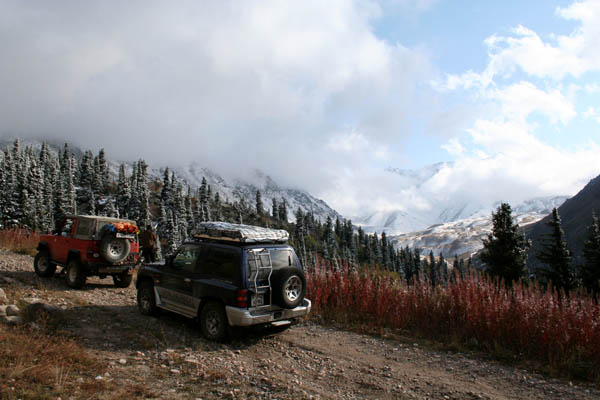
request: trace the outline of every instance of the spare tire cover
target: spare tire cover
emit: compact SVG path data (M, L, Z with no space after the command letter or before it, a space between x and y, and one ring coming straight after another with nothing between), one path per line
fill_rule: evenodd
M122 238L116 238L114 235L110 234L104 236L101 242L100 251L103 258L108 262L114 264L118 263L126 259L130 252L130 244L128 239Z
M306 290L306 281L304 273L301 269L293 267L286 267L273 272L272 283L272 288L273 302L282 307L288 309L292 309L300 305L304 298Z

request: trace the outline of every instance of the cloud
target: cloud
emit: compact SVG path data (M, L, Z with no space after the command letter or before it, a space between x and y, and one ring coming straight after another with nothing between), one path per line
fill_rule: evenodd
M484 42L488 50L488 63L481 72L470 70L458 75L447 75L445 80L432 81L432 86L441 93L458 95L480 109L479 113L459 137L452 137L443 147L456 161L442 170L430 180L431 190L447 196L466 197L471 192L472 200L488 206L499 200L518 202L538 196L559 195L574 195L588 180L600 174L599 146L592 139L578 146L573 143L567 146L550 143L551 133L564 138L560 143L566 143L573 120L593 118L599 120L597 110L590 106L578 112L577 107L579 96L598 93L598 85L587 82L583 75L600 71L599 40L600 2L595 1L574 2L570 7L556 9L558 16L579 23L570 35L550 35L546 40L529 28L519 25L508 35L492 34Z
M298 186L317 192L331 185L331 177L346 168L359 168L347 154L331 151L327 144L338 139L341 130L355 131L382 149L403 143L411 117L416 111L417 86L429 79L429 57L420 51L382 40L373 33L372 21L382 13L379 4L369 1L334 0L330 2L231 1L183 2L176 5L159 1L129 2L69 2L57 3L5 1L0 6L0 49L4 62L0 63L0 134L60 138L94 148L104 147L110 156L127 161L141 157L158 164L196 161L229 175L248 168L260 168L285 184ZM376 160L387 157L385 151L370 153Z

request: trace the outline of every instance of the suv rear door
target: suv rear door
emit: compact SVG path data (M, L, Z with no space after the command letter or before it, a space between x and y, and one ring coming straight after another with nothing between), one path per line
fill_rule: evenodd
M241 287L242 276L241 259L241 249L238 247L216 244L203 244L205 250L201 259L198 264L198 280L196 283L197 294L202 297L212 297L221 299L227 305L234 305L237 290Z

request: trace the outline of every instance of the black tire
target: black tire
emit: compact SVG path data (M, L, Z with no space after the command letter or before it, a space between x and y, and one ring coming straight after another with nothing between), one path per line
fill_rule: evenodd
M124 273L113 275L112 276L114 286L120 288L125 288L129 287L132 281L133 277L133 275L129 274L125 271Z
M150 281L146 280L141 283L138 288L137 293L137 303L139 311L142 315L153 316L157 315L159 310L156 304L156 300L154 290L154 284Z
M116 264L126 259L130 252L130 244L128 239L122 238L117 238L113 235L105 235L102 240L100 246L100 253L103 258L108 262L112 264Z
M305 296L306 288L306 280L303 271L298 268L288 267L276 271L273 273L272 284L273 303L287 309L292 309L300 305Z
M207 339L213 341L222 341L226 339L229 327L228 322L223 305L217 302L211 301L204 306L200 314L200 328L203 336Z
M77 289L81 289L85 283L87 277L86 273L78 259L72 259L67 263L66 276L67 285L72 288Z
M37 275L41 277L52 277L57 269L56 264L51 264L49 254L46 250L42 250L35 255L34 262L34 269Z

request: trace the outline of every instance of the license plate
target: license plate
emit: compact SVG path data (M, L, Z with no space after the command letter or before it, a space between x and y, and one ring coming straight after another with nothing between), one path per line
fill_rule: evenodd
M119 238L134 239L134 235L132 234L120 233L116 233L116 237Z

